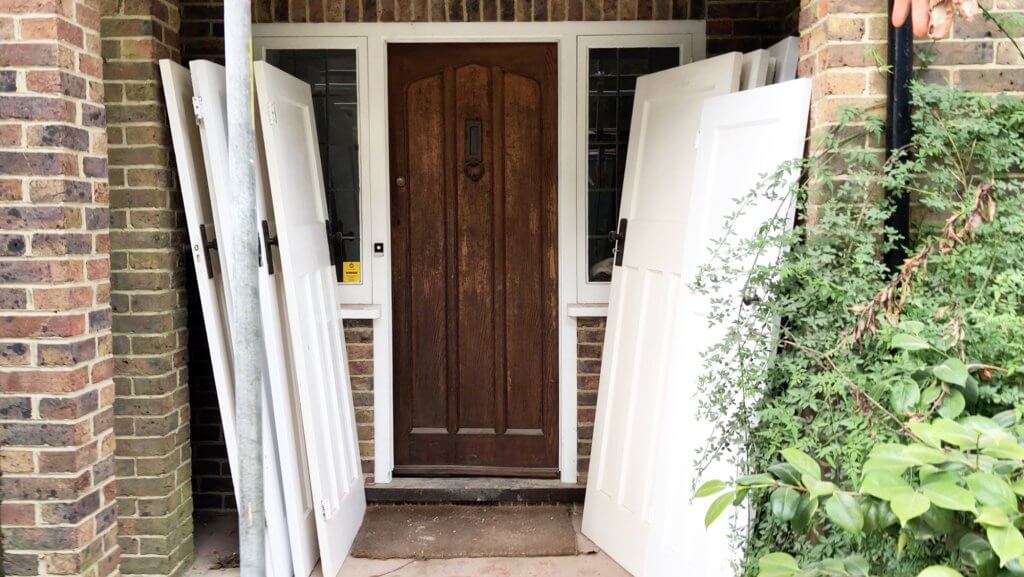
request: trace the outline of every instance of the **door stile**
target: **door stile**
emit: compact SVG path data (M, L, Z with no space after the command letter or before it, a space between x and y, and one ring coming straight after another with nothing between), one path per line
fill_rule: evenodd
M445 161L442 167L446 184L443 191L446 215L445 229L446 241L445 245L448 286L457 286L459 281L457 241L458 237L457 172L451 169L457 161L456 143L457 133L456 122L455 73L453 68L445 68L444 73L444 108L443 113ZM447 339L444 356L446 360L447 379L447 416L446 429L449 434L457 434L458 430L460 401L457 384L460 377L458 347L459 331L457 310L459 302L456 294L446 287L447 315Z
M492 161L492 183L493 215L494 263L492 270L495 285L493 298L494 322L495 395L496 429L497 434L506 434L508 420L507 405L509 378L506 363L507 340L506 317L506 257L507 253L505 223L504 157L502 154L502 162ZM490 100L492 104L491 159L495 158L498 151L504 151L504 117L503 72L499 67L491 66L491 91Z

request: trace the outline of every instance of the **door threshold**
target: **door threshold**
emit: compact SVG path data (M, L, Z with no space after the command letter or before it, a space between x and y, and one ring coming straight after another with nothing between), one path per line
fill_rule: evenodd
M381 503L455 503L472 504L495 503L582 503L585 495L585 485L565 484L557 479L543 479L484 477L446 477L442 478L402 477L385 484L370 484L365 487L367 501Z

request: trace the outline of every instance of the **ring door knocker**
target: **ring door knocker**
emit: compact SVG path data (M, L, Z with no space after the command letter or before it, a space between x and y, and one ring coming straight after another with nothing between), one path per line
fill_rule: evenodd
M464 146L465 159L463 169L464 173L471 181L476 182L482 178L484 172L482 146L482 120L478 119L467 119L465 122L465 148Z

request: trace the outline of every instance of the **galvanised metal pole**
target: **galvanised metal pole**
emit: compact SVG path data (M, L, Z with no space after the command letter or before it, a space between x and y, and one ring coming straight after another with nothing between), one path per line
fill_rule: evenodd
M234 374L238 444L240 566L242 577L260 577L266 573L265 516L263 502L262 391L261 373L263 346L258 287L258 245L256 219L255 163L256 159L252 67L251 0L226 0L224 6L227 119L228 127L228 168L232 193L233 225L230 272L234 292L232 318L236 329L231 332Z

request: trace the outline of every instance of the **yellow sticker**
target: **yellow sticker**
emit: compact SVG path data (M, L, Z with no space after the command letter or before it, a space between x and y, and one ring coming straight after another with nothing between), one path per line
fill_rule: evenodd
M342 279L344 283L359 283L361 280L361 263L357 261L348 261L343 262L342 273Z

